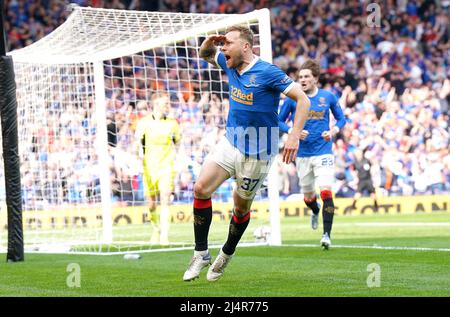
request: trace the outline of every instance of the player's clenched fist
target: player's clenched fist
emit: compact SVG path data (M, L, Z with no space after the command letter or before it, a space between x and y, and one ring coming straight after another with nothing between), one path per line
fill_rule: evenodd
M306 138L309 134L310 133L306 130L302 130L302 132L300 134L300 140L305 140Z
M329 141L339 132L339 128L335 126L331 131L329 130L324 131L321 135L324 140L328 142Z
M329 130L328 131L324 131L321 135L324 140L326 141L330 141L331 139L331 134Z

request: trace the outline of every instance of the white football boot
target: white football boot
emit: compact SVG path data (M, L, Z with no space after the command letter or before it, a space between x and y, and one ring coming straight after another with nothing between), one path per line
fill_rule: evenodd
M324 248L322 249L328 250L331 246L331 241L329 236L328 233L324 233L320 242L322 247Z
M216 281L223 275L224 271L224 270L230 261L233 255L228 255L224 253L221 248L218 256L208 270L207 276L207 280L210 281Z
M211 264L211 257L208 251L194 251L194 256L192 257L190 262L188 268L184 274L183 279L185 281L191 281L199 277L201 270L207 266Z

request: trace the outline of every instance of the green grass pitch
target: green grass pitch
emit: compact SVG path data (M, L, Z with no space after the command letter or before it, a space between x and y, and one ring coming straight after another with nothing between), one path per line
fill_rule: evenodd
M154 253L143 253L141 260L124 260L122 255L109 256L26 254L25 262L17 263L0 262L0 296L94 296L205 297L303 297L354 296L358 297L389 296L450 296L450 215L447 211L431 214L395 215L336 216L332 236L333 247L326 252L319 247L321 230L313 231L309 226L309 218L283 219L282 225L283 247L239 247L234 258L219 281L211 283L206 280L206 269L198 280L183 283L182 277L192 254L191 250ZM67 271L69 263L76 263L80 269L80 287L68 287L67 280L71 273ZM367 267L374 263L379 266L379 284L368 287L368 279L371 273ZM217 255L219 249L211 249L213 257Z

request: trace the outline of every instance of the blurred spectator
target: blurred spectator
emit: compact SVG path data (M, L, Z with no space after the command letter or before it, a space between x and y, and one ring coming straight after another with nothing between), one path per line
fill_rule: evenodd
M361 150L357 149L354 153L355 157L354 164L354 168L357 173L358 183L356 192L353 199L352 206L353 209L356 209L356 205L359 198L364 195L370 195L374 202L374 211L378 213L378 204L377 197L374 185L372 171L372 165L371 160L373 157L370 151L367 151L367 149Z
M271 12L273 61L295 79L300 64L307 58L318 58L324 71L320 79L322 87L335 92L349 122L335 139L337 181L335 191L337 196L352 197L357 188L358 176L351 168L355 163L353 152L368 148L372 156L373 183L381 195L449 194L450 190L450 105L450 50L449 7L446 1L415 1L385 2L381 3L382 17L380 27L368 27L366 2L356 1L338 2L330 0L318 1L313 0L195 1L170 0L154 1L132 0L70 0L84 6L123 9L207 13L243 13L268 6ZM189 58L178 58L169 68L162 56L168 52L157 49L134 57L114 60L105 68L108 122L108 141L111 148L110 162L100 162L111 166L115 200L143 201L140 170L134 168L130 144L137 119L150 111L148 91L159 88L171 92L172 107L170 115L179 121L183 136L177 157L177 175L173 200L178 201L192 200L191 191L203 159L221 136L228 112L227 88L222 85L220 71L198 72L206 67ZM69 102L71 90L63 97L57 91L48 108L37 109L35 115L42 117L42 124L27 126L30 138L23 145L23 199L35 207L37 197L44 196L49 204L73 201L99 201L98 160L90 142L96 132L95 123L88 120L92 117L93 101L89 96L74 103ZM59 0L6 0L6 29L11 50L26 46L44 37L64 22L70 12L65 9L69 1ZM279 188L282 198L299 192L298 181L291 165L278 165L280 180ZM225 184L218 192L216 198L225 201L231 199L231 186ZM213 78L212 87L207 87L201 78ZM189 49L183 56L196 56L195 50ZM49 195L58 183L60 194ZM188 62L190 71L177 71L176 65L187 70ZM56 115L46 118L46 110ZM69 106L61 113L63 103Z

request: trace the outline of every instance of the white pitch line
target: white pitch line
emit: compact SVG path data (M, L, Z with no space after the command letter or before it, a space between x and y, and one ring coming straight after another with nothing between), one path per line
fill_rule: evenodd
M113 252L56 252L28 251L25 253L46 254L56 254L79 255L89 255L106 256L130 254L156 253L159 252L171 252L189 250L193 250L193 246L189 247L185 247L167 248L144 250L123 251ZM332 248L364 249L393 250L418 251L450 252L450 248L442 248L420 247L411 247L389 246L381 246L375 245L371 246L359 245L333 245ZM320 248L320 244L284 244L280 247L297 247ZM238 245L241 247L270 246L266 243L243 243ZM217 249L221 247L221 245L211 245L209 249ZM0 253L6 253L6 250L0 250Z
M446 252L450 252L450 248L441 248L419 247L410 247L388 246L380 246L376 245L372 246L356 245L332 245L331 248L339 248L362 249L369 249L392 250L396 250L419 251L433 251ZM286 247L311 247L318 248L321 246L318 244L284 244L281 246Z
M424 227L433 227L450 226L450 222L357 222L355 223L346 223L346 225L368 226L369 227L393 227L400 226L413 227L417 226Z
M336 226L348 228L346 227L450 227L450 222L363 222L345 223L341 223L337 222ZM298 228L310 228L310 224L300 224L295 226Z

